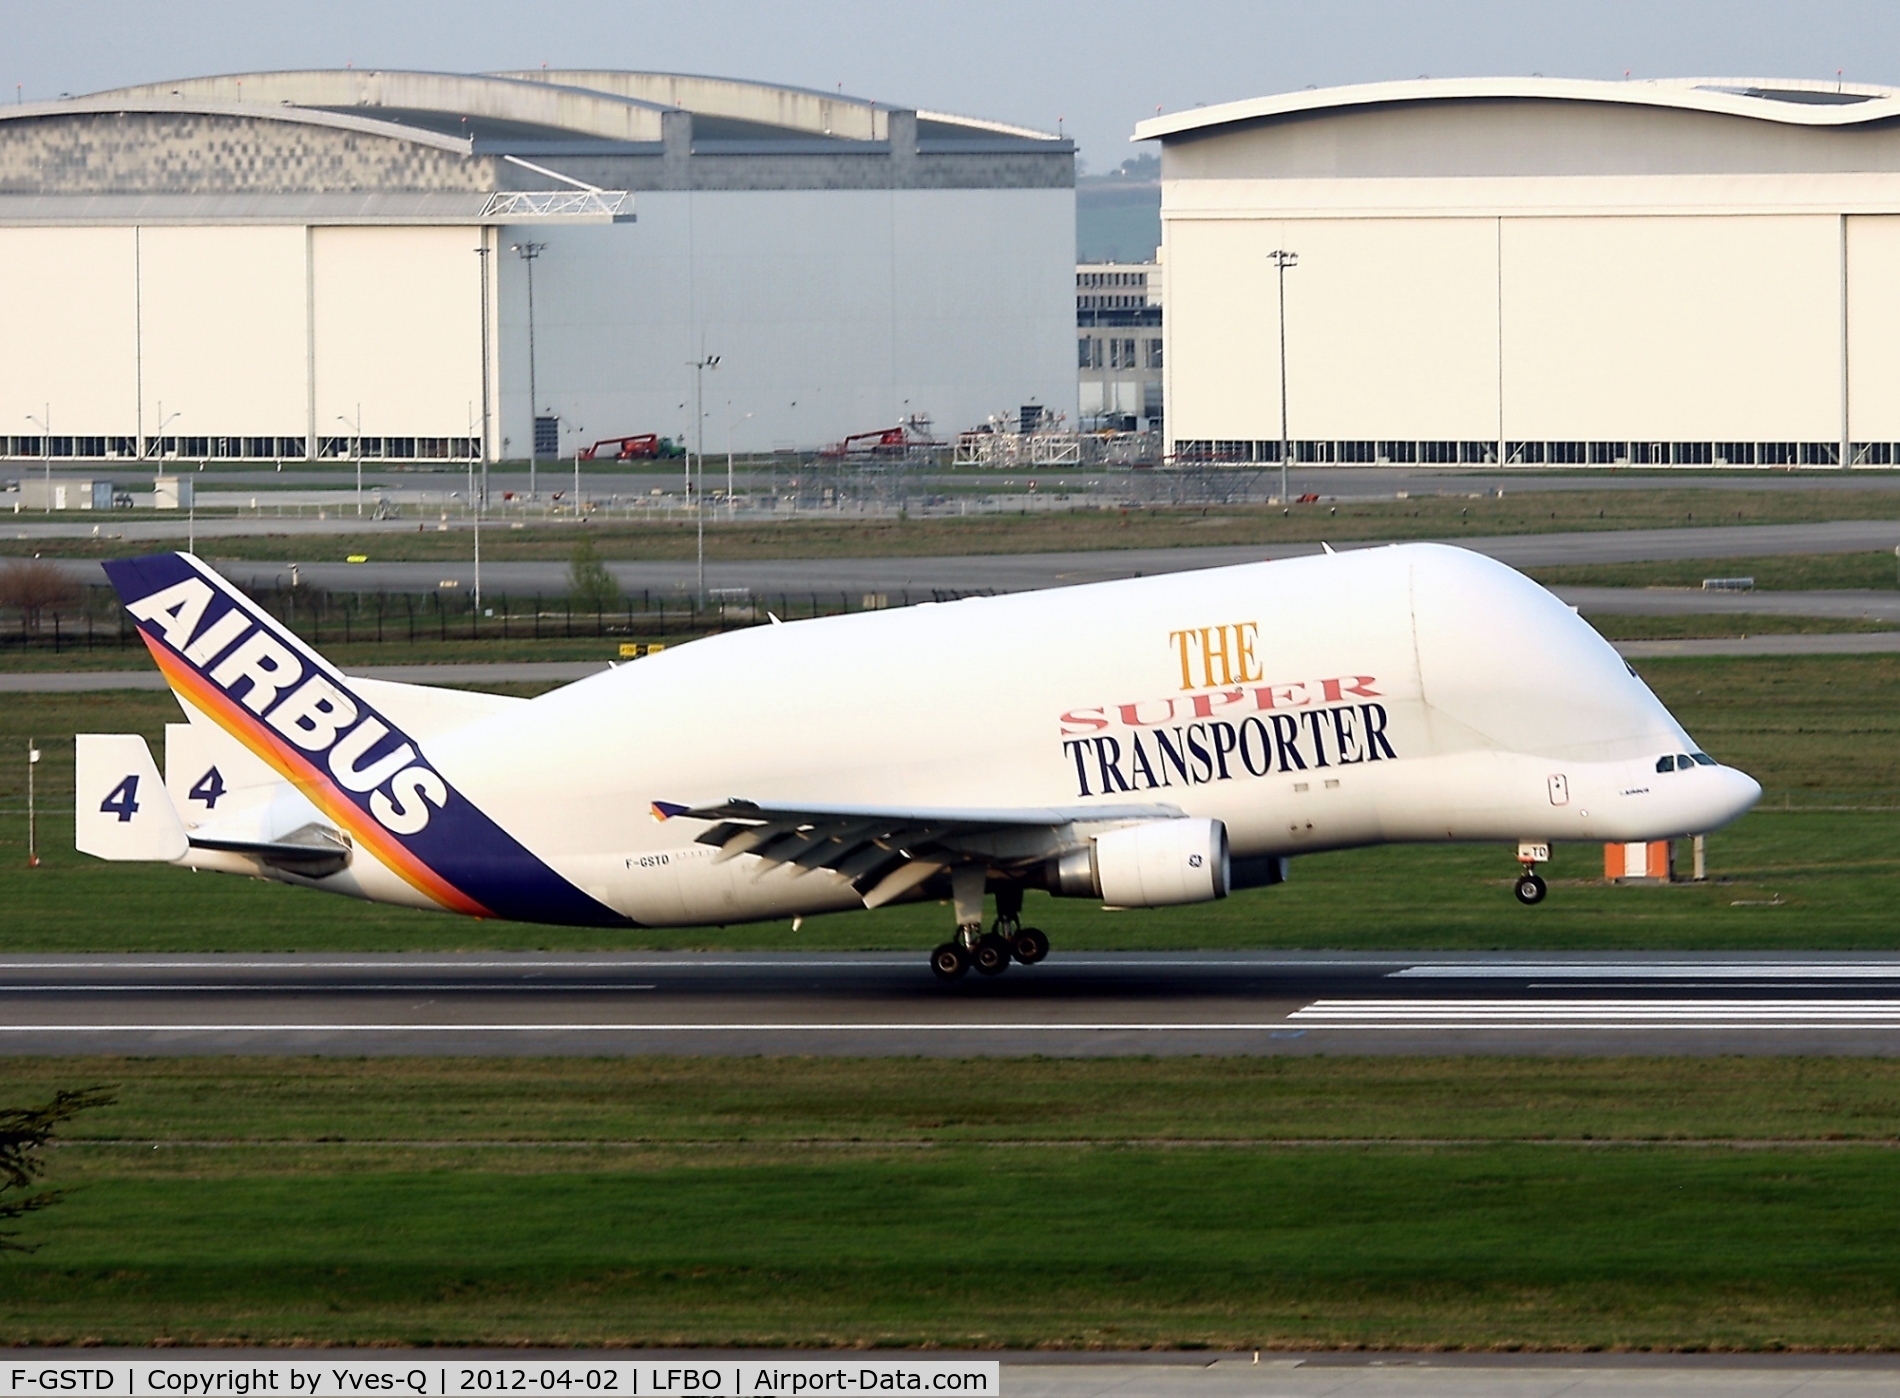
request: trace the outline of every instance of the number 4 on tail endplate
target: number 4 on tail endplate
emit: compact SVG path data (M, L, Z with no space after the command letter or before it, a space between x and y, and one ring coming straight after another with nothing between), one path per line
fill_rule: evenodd
M216 802L225 793L227 789L217 768L213 766L189 789L188 795L191 799L203 802L208 809L215 809Z
M139 781L138 775L134 774L125 777L102 802L99 809L103 813L115 814L120 823L130 822L140 808L136 800Z

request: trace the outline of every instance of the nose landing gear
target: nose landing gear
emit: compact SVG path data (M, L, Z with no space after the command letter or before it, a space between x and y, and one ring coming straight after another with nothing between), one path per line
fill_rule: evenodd
M1039 929L1021 926L1023 887L1010 883L997 888L997 916L988 933L983 932L982 903L986 879L982 868L959 868L952 873L952 888L957 910L958 930L954 939L937 947L931 955L931 968L940 980L955 980L973 968L981 975L996 976L1007 970L1012 960L1031 966L1045 958L1050 948L1048 937Z
M1546 843L1523 842L1518 845L1517 856L1523 872L1514 887L1514 895L1520 903L1528 906L1537 904L1544 899L1548 891L1546 883L1536 872L1538 863L1547 861L1550 857L1550 846Z

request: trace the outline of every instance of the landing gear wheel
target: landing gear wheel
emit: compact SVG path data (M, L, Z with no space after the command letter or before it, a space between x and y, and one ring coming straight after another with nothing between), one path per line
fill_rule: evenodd
M1021 928L1011 940L1011 949L1016 960L1027 965L1036 964L1047 956L1050 946L1047 936L1037 928Z
M962 977L969 969L971 962L970 954L960 945L954 942L948 942L939 946L932 952L930 960L931 968L940 980L951 981Z
M1547 893L1547 886L1544 880L1534 873L1526 873L1517 882L1514 889L1516 899L1526 905L1534 905L1542 901Z
M980 974L988 976L998 975L1007 970L1011 960L1012 949L1009 942L994 933L981 938L969 954L971 963Z

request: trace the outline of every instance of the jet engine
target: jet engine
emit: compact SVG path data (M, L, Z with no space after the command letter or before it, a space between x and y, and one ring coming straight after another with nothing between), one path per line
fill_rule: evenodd
M1149 821L1105 832L1088 843L1049 862L1047 885L1056 896L1101 898L1110 906L1145 907L1198 903L1226 897L1230 887L1229 841L1223 821L1184 818Z

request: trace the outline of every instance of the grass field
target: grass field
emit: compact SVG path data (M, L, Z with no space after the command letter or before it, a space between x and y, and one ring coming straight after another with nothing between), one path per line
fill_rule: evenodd
M1891 591L1900 586L1900 561L1890 549L1869 552L1778 556L1556 566L1525 569L1528 575L1546 586L1698 587L1705 578L1754 577L1756 589L1774 591L1852 589Z
M1195 907L1105 913L1091 903L1032 896L1029 913L1061 947L1606 948L1867 948L1900 946L1900 768L1900 655L1645 661L1642 673L1708 750L1758 776L1767 790L1761 810L1710 840L1712 883L1656 888L1615 888L1602 884L1598 846L1561 846L1546 871L1555 895L1537 909L1521 909L1508 894L1516 863L1502 846L1398 847L1302 857L1290 884ZM0 763L0 943L13 950L380 950L511 947L926 948L942 937L949 913L932 903L812 919L795 935L785 923L687 930L591 931L490 923L357 903L240 879L87 859L70 850L71 734L76 731L138 731L158 745L163 723L178 714L168 694L10 695L0 709L0 754L21 752L29 734L43 743L44 868L24 869L23 765Z
M1446 496L1294 506L1289 514L1266 506L1100 508L922 519L883 518L797 519L762 524L706 522L708 557L726 560L786 558L922 556L1433 537L1685 526L1900 518L1900 497L1890 490L1789 491L1688 489L1661 484L1653 491L1589 490L1481 497ZM206 557L306 561L364 554L378 561L464 559L469 553L465 532L426 532L323 536L267 535L206 544ZM586 526L602 557L610 560L685 559L695 556L694 522L633 523L597 520ZM574 525L538 523L526 528L484 531L484 557L493 561L567 559L573 547ZM0 538L0 555L41 553L66 557L113 557L152 552L164 543L81 539L41 540Z
M0 1062L9 1100L80 1082L115 1083L124 1104L87 1118L52 1163L69 1201L34 1221L41 1252L7 1261L0 1289L0 1341L23 1343L233 1342L1266 1347L1851 1348L1900 1346L1899 1065L1866 1060L1189 1060L865 1062L824 1060Z

